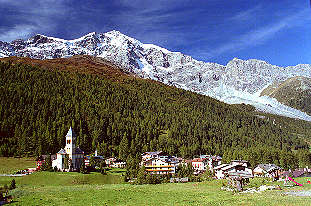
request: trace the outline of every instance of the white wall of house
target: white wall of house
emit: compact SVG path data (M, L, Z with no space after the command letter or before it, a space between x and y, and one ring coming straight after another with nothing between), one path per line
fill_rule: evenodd
M192 164L193 169L196 171L205 171L206 169L207 164L203 161L193 161Z
M52 166L54 169L55 165L58 169L62 170L64 169L64 165L63 158L64 158L62 154L57 154L57 158L56 159L52 161Z
M217 179L223 179L224 177L224 172L221 170L217 170L216 172L215 170L215 175Z
M210 158L208 161L208 166L211 171L212 171L214 167L221 165L221 160L217 161L214 161L214 160Z

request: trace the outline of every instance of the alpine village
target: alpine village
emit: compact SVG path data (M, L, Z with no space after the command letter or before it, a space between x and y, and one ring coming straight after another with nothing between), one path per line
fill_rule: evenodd
M311 64L301 64L294 66L276 66L262 60L253 59L245 60L234 58L223 65L199 60L180 52L170 51L157 45L143 43L117 30L111 30L104 33L93 32L78 36L77 32L71 39L63 33L55 32L50 35L21 33L26 36L14 39L5 38L0 22L0 205L187 205L311 205ZM129 4L121 6L121 1L112 5L111 11L92 8L87 14L111 12L122 15L135 9ZM9 12L13 3L0 1L0 12ZM52 11L41 2L37 6L48 13ZM34 11L28 5L22 13ZM67 13L55 15L55 21ZM133 14L128 14L123 20L130 19ZM180 45L180 51L190 51ZM61 4L53 1L52 8ZM67 26L68 35L73 27ZM237 41L241 43L250 46L246 41ZM250 11L242 15L252 16ZM180 42L176 33L176 43ZM60 24L66 24L65 18ZM14 6L21 5L17 1ZM133 1L136 6L142 6ZM156 37L151 35L149 40Z

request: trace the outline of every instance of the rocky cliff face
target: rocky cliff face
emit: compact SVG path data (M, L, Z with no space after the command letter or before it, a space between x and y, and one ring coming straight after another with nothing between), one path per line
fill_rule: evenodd
M285 68L272 65L266 62L253 59L244 61L236 58L230 61L226 66L214 63L208 63L196 60L191 57L178 52L172 52L152 44L144 44L117 31L113 31L105 33L90 33L78 39L70 40L59 39L38 34L27 40L16 40L10 43L4 42L0 42L0 57L11 56L17 56L34 58L39 59L47 59L65 57L76 55L89 55L103 58L121 67L127 72L133 73L141 77L153 79L164 83L213 97L219 100L229 103L245 103L254 105L258 109L264 111L302 119L311 120L310 116L281 104L274 99L260 96L261 91L273 83L284 81L291 77L300 76L311 78L311 65L299 65Z

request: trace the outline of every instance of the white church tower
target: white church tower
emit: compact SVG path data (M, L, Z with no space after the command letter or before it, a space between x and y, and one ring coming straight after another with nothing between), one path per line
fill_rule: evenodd
M66 143L65 150L68 155L69 153L69 157L72 158L72 155L74 151L76 142L76 136L71 127L70 128L68 132L67 131L66 139Z
M65 156L67 156L69 160L69 170L72 171L78 170L81 166L84 160L83 158L84 156L84 152L78 147L76 147L76 141L77 137L71 127L67 133L66 138L66 143L65 148L60 150L57 154L57 159L52 162L52 166L54 167L55 166L59 169L63 171L66 169L65 166Z

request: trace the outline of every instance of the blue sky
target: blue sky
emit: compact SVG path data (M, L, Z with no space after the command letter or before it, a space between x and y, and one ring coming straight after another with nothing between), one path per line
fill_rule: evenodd
M117 30L144 43L152 43L173 51L179 51L200 60L208 62L216 62L224 65L235 57L246 59L256 58L264 60L272 64L283 66L294 65L301 63L311 64L311 12L309 0L150 0L113 0L87 0L83 1L77 0L0 0L0 41L11 41L18 38L26 39L37 33L67 39L73 39L94 31L99 32L106 32L112 30Z

